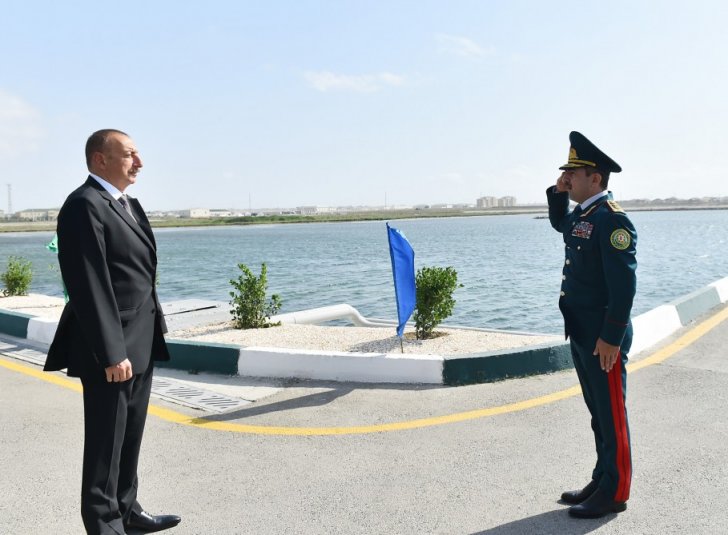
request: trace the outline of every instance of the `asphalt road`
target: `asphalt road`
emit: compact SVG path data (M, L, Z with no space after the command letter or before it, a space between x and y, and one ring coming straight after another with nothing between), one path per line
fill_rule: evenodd
M728 332L727 310L718 308L656 349L639 356L628 379L628 404L632 441L634 478L627 512L597 520L572 520L557 499L562 491L587 484L595 457L588 416L573 371L466 387L421 387L299 382L226 415L209 416L153 398L140 464L140 502L149 512L181 514L183 522L169 534L400 534L420 533L518 535L525 534L728 534L728 362L725 349ZM36 366L0 355L0 535L83 534L79 508L82 437L82 402L76 383L59 374L41 374Z

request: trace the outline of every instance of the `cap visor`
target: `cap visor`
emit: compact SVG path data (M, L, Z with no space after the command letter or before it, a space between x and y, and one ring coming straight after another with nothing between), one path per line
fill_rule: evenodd
M575 168L588 167L587 165L583 164L568 164L568 163L558 168L561 170L573 169Z

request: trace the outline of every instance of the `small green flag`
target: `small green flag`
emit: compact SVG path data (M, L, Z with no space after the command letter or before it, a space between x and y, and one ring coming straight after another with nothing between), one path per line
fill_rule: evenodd
M57 233L56 233L51 241L51 242L46 245L46 248L50 251L57 254L58 252L58 238Z
M47 244L46 247L48 250L58 255L59 248L58 247L58 237L57 233L56 233L50 243ZM65 302L68 303L69 301L69 297L65 285L62 280L63 291Z

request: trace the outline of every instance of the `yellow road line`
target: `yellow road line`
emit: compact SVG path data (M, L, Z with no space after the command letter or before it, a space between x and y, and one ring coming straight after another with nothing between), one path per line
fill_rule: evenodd
M0 359L0 366L4 367L13 371L34 377L75 391L79 393L83 391L80 382L71 380L61 376L53 374L22 364L9 360L4 359Z
M434 417L417 419L407 421L365 426L333 427L297 427L250 425L209 420L205 418L194 418L176 411L150 404L149 413L169 422L210 430L266 435L294 435L298 436L313 435L348 435L397 431L442 425L521 411L555 402L581 394L581 388L577 385L550 394L499 406L474 410ZM646 367L663 362L699 339L728 318L728 308L725 308L699 324L670 344L647 357L626 367L630 373ZM83 391L81 385L77 382L4 359L0 359L0 366L79 392Z

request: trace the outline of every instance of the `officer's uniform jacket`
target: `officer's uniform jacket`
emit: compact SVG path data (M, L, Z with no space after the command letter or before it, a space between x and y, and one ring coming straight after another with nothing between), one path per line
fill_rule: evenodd
M636 257L635 250L637 235L634 227L625 213L613 199L611 192L586 208L582 213L580 209L570 212L568 192L558 192L551 186L547 191L550 224L562 234L565 244L565 262L563 268L560 305L565 317L566 336L578 334L570 331L568 316L598 309L605 310L598 337L612 345L620 346L630 325L630 314L636 289Z

